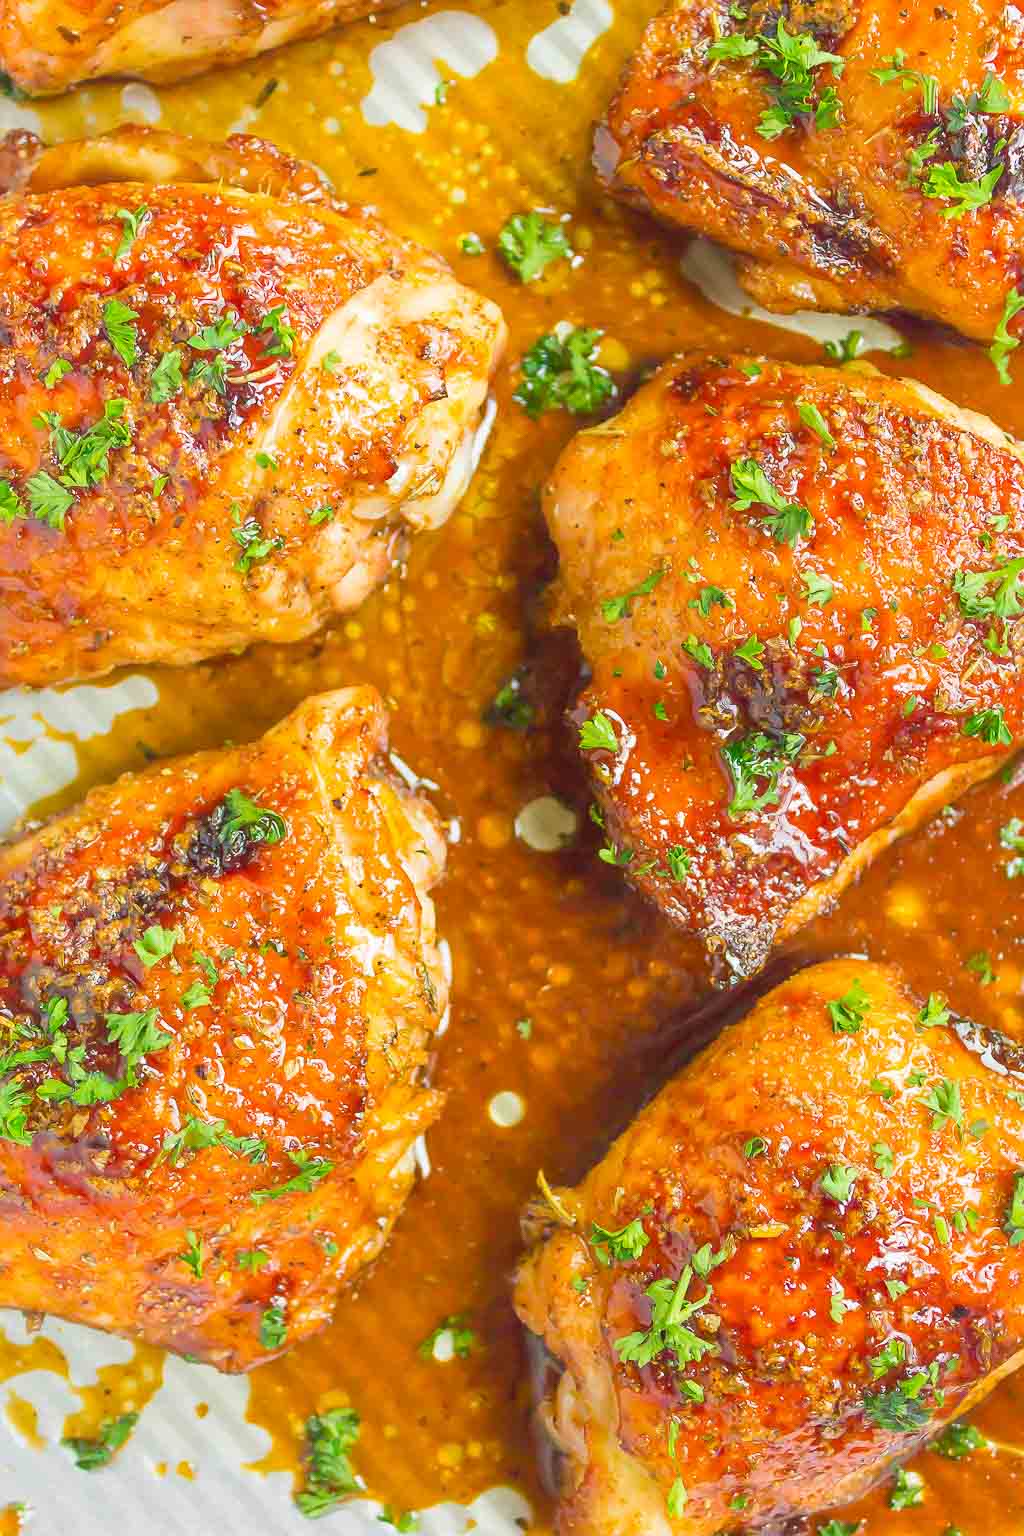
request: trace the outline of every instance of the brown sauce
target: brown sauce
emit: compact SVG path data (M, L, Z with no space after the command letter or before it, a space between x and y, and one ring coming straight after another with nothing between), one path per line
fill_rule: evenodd
M491 727L482 720L497 687L525 655L547 553L537 505L538 484L577 422L556 412L533 424L511 400L515 358L560 318L605 329L605 359L627 386L651 362L680 347L751 348L799 361L821 358L817 343L716 310L679 276L680 243L599 199L588 172L590 125L606 101L652 1L619 0L616 19L568 86L541 80L525 63L527 41L566 9L542 0L472 0L499 40L498 58L469 80L453 75L444 103L427 107L427 133L366 125L358 105L370 88L370 48L443 5L410 10L160 94L164 126L219 137L277 80L247 127L322 165L343 191L376 201L392 225L442 250L462 275L501 302L511 327L510 361L499 379L499 418L474 486L447 528L416 543L404 574L317 642L159 675L160 702L78 748L82 775L48 810L151 756L255 736L306 694L357 681L375 682L392 704L394 748L439 788L436 799L460 830L438 898L440 925L453 950L455 982L451 1030L439 1044L436 1080L448 1094L447 1113L428 1140L434 1170L410 1202L387 1251L321 1337L253 1375L249 1417L273 1438L259 1469L298 1469L307 1415L349 1401L363 1417L357 1465L371 1490L398 1511L473 1496L499 1482L524 1488L543 1527L550 1514L536 1480L528 1434L530 1388L520 1334L508 1304L508 1280L519 1250L518 1215L542 1168L552 1181L576 1179L658 1083L696 1029L692 1015L711 985L705 963L595 859L581 774L566 750L556 716L529 734ZM945 991L958 1009L1024 1037L1024 922L997 828L1024 805L1023 794L997 780L884 858L796 947L801 959L854 950L900 963L920 992ZM843 1519L865 1518L870 1536L937 1536L954 1525L966 1536L999 1536L1024 1528L1024 1388L1010 1380L973 1416L995 1444L958 1464L927 1452L917 1460L927 1488L920 1508L891 1513L887 1485ZM1024 435L1021 392L1002 389L983 351L914 331L912 357L898 363L873 355ZM523 289L493 255L497 233L509 215L533 206L571 214L570 237L583 262ZM65 1432L91 1434L102 1420L142 1404L160 1382L155 1352L139 1350L131 1364L104 1370ZM515 818L526 803L555 792L581 812L579 843L562 853L534 852L515 835ZM39 109L48 134L65 137L110 126L123 114L116 85ZM420 1357L419 1344L450 1314L464 1314L477 1339L468 1357L443 1364ZM58 1350L40 1338L21 1348L0 1343L0 1381L39 1367L65 1372ZM520 1124L497 1129L487 1107L499 1092L519 1094L526 1108ZM985 986L964 961L986 951L996 978ZM474 230L488 254L463 256L458 240ZM15 1536L18 1516L0 1511L1 1536Z

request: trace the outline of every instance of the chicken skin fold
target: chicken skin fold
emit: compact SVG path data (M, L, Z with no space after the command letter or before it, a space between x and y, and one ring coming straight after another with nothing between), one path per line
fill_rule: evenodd
M78 83L110 76L128 76L160 83L172 82L218 66L229 66L301 38L313 36L339 24L392 9L400 0L0 0L0 67L21 90L33 96L61 92Z
M47 150L21 133L8 139L0 166L11 189L0 208L0 683L38 685L96 676L128 662L183 664L261 640L292 641L311 634L332 614L354 608L386 576L410 531L442 525L464 490L472 468L474 439L505 332L497 307L458 283L442 260L390 235L371 213L339 204L317 174L253 139L210 145L130 128L104 139Z
M441 1097L424 1084L430 1042L447 1005L429 890L444 866L444 846L436 816L388 769L385 711L373 689L358 688L311 698L254 745L174 760L94 791L76 808L0 852L0 1305L47 1313L188 1354L226 1371L244 1371L319 1330L331 1317L338 1289L379 1253L412 1185L414 1140L438 1115Z
M741 254L740 280L763 305L782 311L817 306L840 311L907 309L957 328L973 338L992 343L1000 368L1018 343L1024 180L1024 16L998 0L905 6L889 0L794 0L781 6L754 3L742 19L710 0L677 0L651 21L596 138L597 171L613 193L676 226L705 233Z
M705 1536L728 1530L782 1529L784 1521L853 1500L1021 1362L1024 1342L1024 1054L1018 1044L950 1014L934 994L922 1009L892 968L844 959L806 969L769 993L666 1086L576 1189L561 1189L527 1215L526 1232L534 1244L517 1274L515 1308L561 1372L544 1409L545 1423L565 1461L558 1530L578 1536Z
M591 770L606 841L601 857L623 869L677 924L698 934L740 974L756 970L770 949L826 905L874 854L998 766L1024 731L1020 617L1024 614L1024 455L997 427L909 381L887 379L864 366L816 367L694 353L671 360L610 422L578 434L562 455L545 490L545 513L561 562L552 605L555 623L575 627L589 672L572 719Z

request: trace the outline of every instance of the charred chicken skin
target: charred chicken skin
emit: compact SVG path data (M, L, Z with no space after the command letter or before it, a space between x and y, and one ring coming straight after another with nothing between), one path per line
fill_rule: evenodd
M526 1231L536 1242L517 1275L516 1308L528 1328L544 1342L562 1374L546 1406L546 1423L565 1459L559 1530L579 1536L702 1536L743 1527L781 1529L783 1521L853 1499L1018 1365L1024 1350L1024 1171L1024 1055L1017 1044L949 1014L935 996L922 1009L892 969L843 959L814 966L776 988L662 1090L581 1184L530 1213Z
M755 970L771 947L819 910L874 853L999 765L1024 730L1020 651L1024 605L1024 453L1001 430L911 382L884 378L869 369L794 366L765 360L688 354L671 361L613 421L578 434L561 458L545 491L546 515L560 558L554 620L575 627L590 672L573 718L592 771L607 842L602 857L625 870L679 925L700 934L740 973Z
M246 1370L318 1330L331 1316L338 1288L378 1254L411 1186L414 1141L439 1113L440 1097L423 1084L428 1047L447 1002L428 890L444 866L444 847L432 809L394 780L386 761L386 715L374 690L363 687L310 699L255 745L177 760L91 793L81 806L0 852L0 1304L55 1315L187 1353L226 1371Z
M343 22L391 9L399 0L0 0L0 66L21 90L33 95L60 92L80 82L110 76L128 76L169 83L211 68L240 62L300 38L313 36Z
M497 308L457 282L441 260L388 234L371 214L339 204L313 172L252 139L213 146L131 128L106 139L45 151L21 134L7 141L5 171L12 191L0 207L0 685L41 684L92 676L128 662L185 663L261 639L284 641L308 636L332 613L353 608L386 575L407 531L441 525L466 487L474 438L504 334Z
M596 139L596 164L613 192L676 225L705 233L742 254L741 281L768 308L906 309L944 322L979 340L993 341L1000 367L1018 340L1024 189L1024 17L998 0L906 7L883 0L794 0L781 7L756 1L739 20L718 0L678 0L651 22Z

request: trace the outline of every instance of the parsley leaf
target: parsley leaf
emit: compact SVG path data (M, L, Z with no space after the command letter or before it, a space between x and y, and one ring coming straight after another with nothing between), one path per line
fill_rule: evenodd
M336 1408L307 1419L305 1428L309 1457L304 1489L295 1496L296 1505L305 1516L315 1518L328 1514L345 1498L359 1490L350 1455L358 1441L360 1433L360 1417L350 1408Z
M775 542L795 545L799 538L811 535L814 524L808 509L799 503L788 502L768 479L758 462L753 458L735 461L730 468L730 476L735 498L731 504L733 509L742 511L758 505L773 509L767 513L760 513Z
M1009 1238L1010 1245L1015 1247L1024 1242L1024 1173L1018 1172L1015 1176L1011 1198L1004 1218L1003 1229Z
M107 1466L118 1450L126 1443L138 1421L139 1414L133 1412L125 1414L102 1424L97 1436L92 1438L66 1437L60 1442L72 1452L77 1467L82 1470L91 1471Z
M832 1022L833 1032L847 1034L858 1033L871 1007L871 999L857 978L846 993L838 999L827 1003L827 1010Z
M295 332L290 324L288 311L285 305L276 305L267 312L258 328L259 334L268 333L273 337L272 343L265 343L264 351L267 356L282 356L291 354L294 350Z
M993 335L993 339L988 355L996 368L1001 384L1008 385L1012 382L1007 360L1009 356L1020 344L1020 337L1011 336L1008 329L1009 323L1024 307L1024 293L1019 292L1016 287L1012 287L1005 296L1003 310Z
M609 623L619 622L631 615L633 599L650 594L666 574L665 568L656 568L642 582L625 593L618 596L600 601L603 619Z
M56 531L63 531L66 514L73 504L74 496L45 471L38 471L24 483L29 496L30 514Z
M516 214L503 226L498 238L498 249L507 264L524 284L539 277L548 265L560 259L571 259L573 252L562 226L544 219L537 211L524 214Z
M989 1443L985 1436L972 1424L961 1421L955 1421L947 1424L928 1449L952 1460L962 1460L975 1451L987 1448Z
M705 1306L712 1294L709 1286L702 1297L691 1300L685 1299L694 1270L688 1263L675 1283L666 1278L654 1281L644 1292L652 1303L650 1328L628 1334L613 1341L621 1362L645 1366L664 1351L674 1354L678 1367L700 1360L709 1352L717 1353L718 1345L694 1332L685 1325L695 1313Z
M812 430L829 450L834 451L837 446L836 441L829 429L818 407L811 403L797 400L797 408L800 419L806 426Z
M588 328L559 328L539 338L521 360L522 380L512 396L534 420L547 410L562 408L573 414L589 413L596 410L615 393L615 385L609 372L594 361L602 332Z
M437 1358L436 1345L442 1341L442 1361L445 1357L465 1359L469 1357L476 1342L476 1335L473 1330L465 1326L466 1320L465 1314L455 1314L444 1318L418 1346L418 1353L421 1357L428 1360Z
M952 161L929 165L927 177L920 183L920 189L926 197L950 201L950 206L941 209L942 218L947 219L961 218L965 213L987 205L992 199L996 187L1006 168L1001 162L980 178L965 181L961 180L957 167Z
M753 732L725 744L721 751L732 780L733 794L726 813L733 819L760 810L780 800L780 779L785 769L797 758L805 743L805 738L797 733L787 733L781 737L774 737L762 732ZM765 786L758 791L758 785L762 780Z
M579 732L579 745L582 750L603 750L617 753L619 745L614 726L610 718L602 712L598 711L581 725Z
M184 936L181 928L167 929L159 925L152 925L146 929L141 939L134 942L132 947L145 968L150 969L161 960L171 955L176 944L182 941Z
M249 1197L251 1202L258 1206L291 1193L309 1193L325 1178L330 1174L334 1166L333 1162L320 1157L312 1157L300 1149L289 1155L298 1172L283 1184L268 1189L251 1192Z
M244 574L248 574L254 565L260 564L284 546L284 539L279 536L267 537L259 520L251 515L243 521L237 503L232 506L233 519L232 538L241 550L234 561L235 569Z
M965 736L982 739L989 746L1012 745L1013 737L1003 717L1003 707L1000 705L975 712L965 719L962 729Z
M886 62L886 67L870 70L871 76L884 85L898 81L904 91L910 91L917 87L921 90L921 111L926 116L934 116L938 110L939 81L936 77L905 67L905 52L898 48Z
M115 351L128 368L132 367L138 359L137 329L134 322L138 319L137 313L119 300L112 299L105 304L102 311L103 326L108 339Z
M10 482L5 479L0 479L0 523L10 527L18 516L24 518L29 516L24 504Z
M889 1499L889 1507L894 1510L902 1510L919 1506L923 1501L924 1480L920 1474L901 1467L897 1469L892 1490Z
M820 50L812 34L790 34L781 16L777 22L775 35L750 38L732 36L712 43L707 53L708 60L751 58L757 67L774 76L777 83L769 90L774 104L763 112L757 130L763 138L774 139L800 119L812 119L818 129L834 127L840 120L840 104L833 86L827 86L816 100L813 72L829 64L834 80L841 75L845 63L840 56Z
M123 208L116 209L116 216L122 225L122 233L114 257L114 266L120 264L131 252L134 242L142 233L151 218L151 211L144 203L133 211Z
M183 388L182 367L182 355L179 349L173 347L161 356L153 372L150 383L150 402L158 404L163 403L179 394Z
M606 1266L612 1262L627 1263L639 1258L648 1244L649 1238L644 1228L641 1218L637 1217L616 1231L607 1229L595 1222L592 1223L589 1242L599 1263Z
M262 843L272 846L281 842L288 832L287 822L278 813L261 805L244 794L239 788L235 787L226 793L221 804L223 817L218 828L218 840L223 844L234 844L241 838L245 844Z
M284 1306L273 1303L262 1312L260 1320L259 1339L263 1349L275 1350L281 1347L287 1340L287 1324Z
M166 1133L157 1162L167 1161L173 1166L177 1166L186 1151L200 1151L212 1147L222 1147L236 1156L243 1157L255 1165L266 1160L266 1143L264 1139L254 1135L238 1137L228 1131L226 1121L222 1119L208 1121L191 1114L177 1133Z
M856 1173L855 1168L834 1163L829 1165L821 1180L821 1188L825 1194L840 1204L847 1204L852 1197Z

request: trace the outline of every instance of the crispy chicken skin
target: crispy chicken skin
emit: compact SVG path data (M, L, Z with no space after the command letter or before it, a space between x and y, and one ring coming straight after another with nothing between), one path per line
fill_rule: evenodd
M108 76L130 76L157 82L172 82L213 68L240 62L297 39L315 35L341 23L391 9L399 0L0 0L0 66L22 90L30 94L58 93L80 82Z
M432 809L394 781L386 762L386 714L374 690L359 688L311 698L255 745L178 759L92 792L81 806L0 852L0 1305L49 1313L193 1355L225 1371L244 1371L321 1328L332 1315L337 1289L379 1253L414 1178L412 1143L439 1113L440 1098L423 1084L427 1049L447 1003L428 890L444 866L444 847Z
M313 172L256 141L238 137L219 147L131 128L106 139L45 150L22 134L8 140L2 167L13 190L0 207L0 683L37 685L93 676L129 662L185 663L259 640L288 641L311 634L332 613L353 608L386 575L407 531L442 524L467 485L474 437L505 332L497 307L459 284L442 260L388 234L371 214L339 204Z
M1024 1348L1024 1258L1018 1246L1024 1142L1024 1055L1017 1044L955 1017L926 1028L897 971L846 958L812 967L778 986L665 1087L578 1187L527 1213L531 1250L518 1273L515 1304L521 1319L545 1344L563 1373L546 1406L547 1426L566 1459L558 1530L585 1536L702 1536L747 1524L752 1528L849 1501L1017 1366ZM834 1026L828 1007L854 997L856 1018ZM671 1330L650 1338L653 1311Z
M823 907L873 854L996 767L1024 728L1017 616L1024 611L1024 453L988 420L963 412L919 385L861 368L810 367L693 353L671 360L614 420L578 434L559 461L544 493L547 520L561 559L553 606L555 622L574 626L590 672L573 717L590 764L607 837L606 859L619 865L681 926L701 934L741 974L757 969L771 947ZM739 508L750 482L789 511L754 501Z
M841 310L904 308L946 322L976 339L991 340L1009 291L1019 281L1024 240L1024 131L1017 116L1024 104L1024 17L998 0L907 6L884 0L794 0L781 7L756 1L747 20L733 19L725 0L677 0L651 22L596 139L596 167L610 190L670 223L705 233L743 254L741 279L752 294L772 309L787 310L815 305ZM798 113L774 137L772 117L779 84L759 54L709 60L708 47L754 47L758 35L776 40L780 12L791 36L804 34L841 61L838 77L827 62L810 69L812 114ZM952 218L958 200L927 194L926 187L948 184L947 165L960 183L981 183L1003 165L989 202L979 186L980 205ZM873 72L893 69L896 50L904 53L903 69L934 80L934 88L908 72L880 81ZM814 122L828 91L839 99L839 118L832 127L827 99L821 127Z

